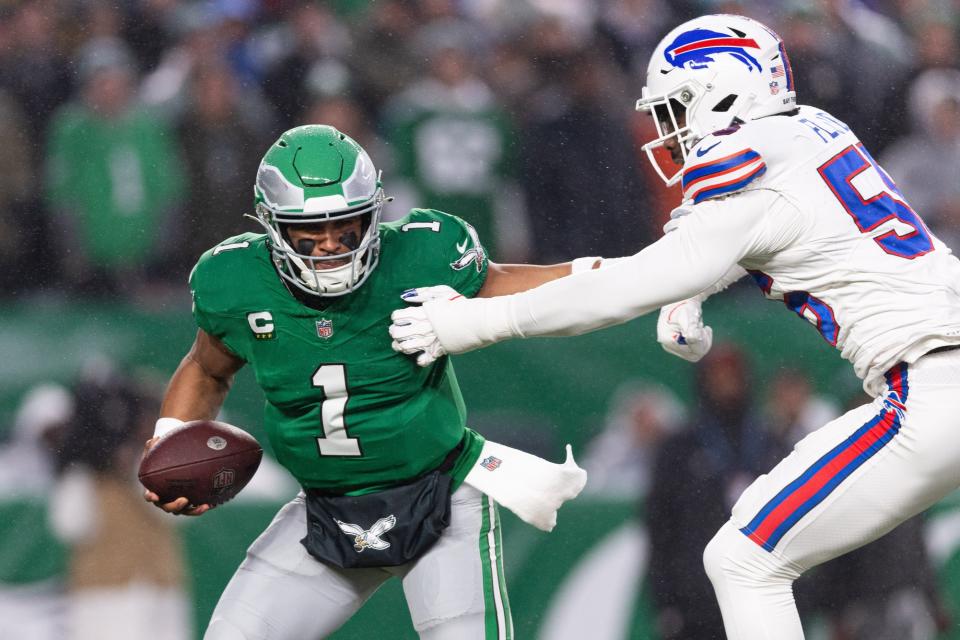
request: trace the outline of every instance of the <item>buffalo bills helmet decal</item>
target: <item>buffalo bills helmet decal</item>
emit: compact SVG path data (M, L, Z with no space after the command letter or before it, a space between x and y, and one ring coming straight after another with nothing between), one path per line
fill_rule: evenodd
M761 48L753 38L739 37L705 29L694 29L680 34L664 51L665 59L674 67L683 68L689 64L693 69L706 68L714 61L713 55L728 53L752 70L762 71L760 63L745 50Z

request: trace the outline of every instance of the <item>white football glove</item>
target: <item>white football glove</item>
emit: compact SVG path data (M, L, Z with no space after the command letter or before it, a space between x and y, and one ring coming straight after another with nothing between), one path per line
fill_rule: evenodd
M667 352L691 362L697 362L708 353L712 345L712 328L703 324L702 317L701 303L696 297L661 307L657 327L657 340Z
M409 355L415 355L417 364L422 367L428 366L447 354L424 310L420 305L394 311L391 316L392 322L388 332L393 339L391 345L394 350ZM413 289L404 292L401 296L404 301L413 304L421 304L433 300L450 300L463 299L462 295L454 289L446 285L440 285Z

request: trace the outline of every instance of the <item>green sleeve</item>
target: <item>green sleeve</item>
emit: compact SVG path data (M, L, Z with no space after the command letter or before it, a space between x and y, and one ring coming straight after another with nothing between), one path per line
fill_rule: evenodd
M414 222L436 221L440 223L440 230L433 244L436 248L436 262L443 265L444 281L435 284L446 284L459 292L466 297L475 297L485 282L489 262L486 251L474 227L457 216L435 210L413 210L410 220Z
M241 342L240 334L236 329L237 319L227 312L222 299L216 300L218 292L222 293L227 288L222 281L224 270L211 268L210 259L213 249L202 255L189 277L192 300L192 312L195 322L200 329L219 340L237 357L246 360L245 351Z

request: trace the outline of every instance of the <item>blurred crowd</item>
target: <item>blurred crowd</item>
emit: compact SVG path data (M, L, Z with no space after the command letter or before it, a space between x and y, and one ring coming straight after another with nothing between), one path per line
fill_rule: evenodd
M180 289L199 253L228 236L256 228L241 217L251 211L251 187L258 159L284 129L308 122L333 124L367 147L394 198L386 217L400 217L413 205L458 213L476 226L496 261L558 261L581 255L630 254L653 238L679 194L664 187L638 151L652 125L632 110L653 46L673 25L702 12L737 12L757 17L777 29L789 46L801 102L823 107L850 124L896 180L914 206L949 245L960 235L960 74L957 63L959 1L953 0L378 0L5 0L0 9L0 296L66 295L139 297L165 288Z
M187 274L201 252L231 235L259 229L242 216L252 212L252 185L259 157L283 130L302 123L331 123L363 144L384 176L389 220L416 206L446 210L472 222L497 262L552 262L584 255L628 255L657 236L679 193L662 185L639 148L654 135L650 121L633 111L652 48L669 29L696 14L726 12L754 16L776 29L787 43L801 103L823 107L851 125L935 233L954 249L960 248L960 0L125 0L0 0L0 299L50 297L144 300L184 293ZM750 398L750 366L737 350L720 348L697 370L700 405L686 410L667 389L630 381L613 397L608 423L585 460L594 493L643 502L657 561L650 569L651 592L662 637L693 638L718 624L699 554L743 487L838 410L816 396L801 372L785 371L768 384L768 397ZM24 487L52 501L65 490L124 494L109 505L136 499L130 470L157 399L97 368L72 389L44 389L39 417L25 409L0 458L0 496ZM807 606L825 611L837 638L926 637L901 631L909 622L933 630L946 624L926 559L902 553L905 548L922 550L920 521L913 521L874 547L837 565L824 584L876 586L870 601L825 605L813 595ZM143 584L167 594L173 623L185 624L180 560L146 573L133 566L105 567L96 556L116 542L105 534L123 527L92 525L123 515L104 511L91 520L63 511L55 534L70 547L70 589L98 597L116 585ZM39 613L29 620L54 620L62 587L46 574L0 576L1 582L29 582ZM133 507L126 508L130 536L153 530L171 558L180 558L176 536ZM907 623L892 621L876 604L906 600ZM0 588L0 608L24 596ZM29 559L51 557L39 537ZM98 410L131 431L112 432ZM96 629L96 620L67 617L72 624ZM36 629L15 636L45 638Z
M183 640L191 635L191 610L184 586L186 573L179 541L170 518L165 518L141 499L134 475L144 440L150 436L160 404L161 381L151 370L122 371L103 356L89 360L70 387L50 382L35 385L22 399L9 438L0 445L0 510L13 522L0 533L0 620L0 637L30 640L110 640L133 637L160 640Z

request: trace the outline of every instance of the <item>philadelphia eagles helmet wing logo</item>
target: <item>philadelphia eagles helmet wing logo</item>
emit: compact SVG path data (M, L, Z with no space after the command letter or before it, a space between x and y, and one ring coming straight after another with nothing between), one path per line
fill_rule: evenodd
M451 268L457 271L463 270L471 264L475 264L475 267L478 273L482 271L485 254L477 233L470 223L464 223L472 248L466 250L468 243L466 239L463 242L456 245L457 251L461 253L460 257L454 262L450 264Z
M369 547L376 550L384 550L390 547L390 543L380 537L396 526L397 518L392 514L378 520L369 530L365 530L360 526L356 524L346 523L335 518L333 518L343 533L349 536L354 536L354 547L357 552L362 552Z

